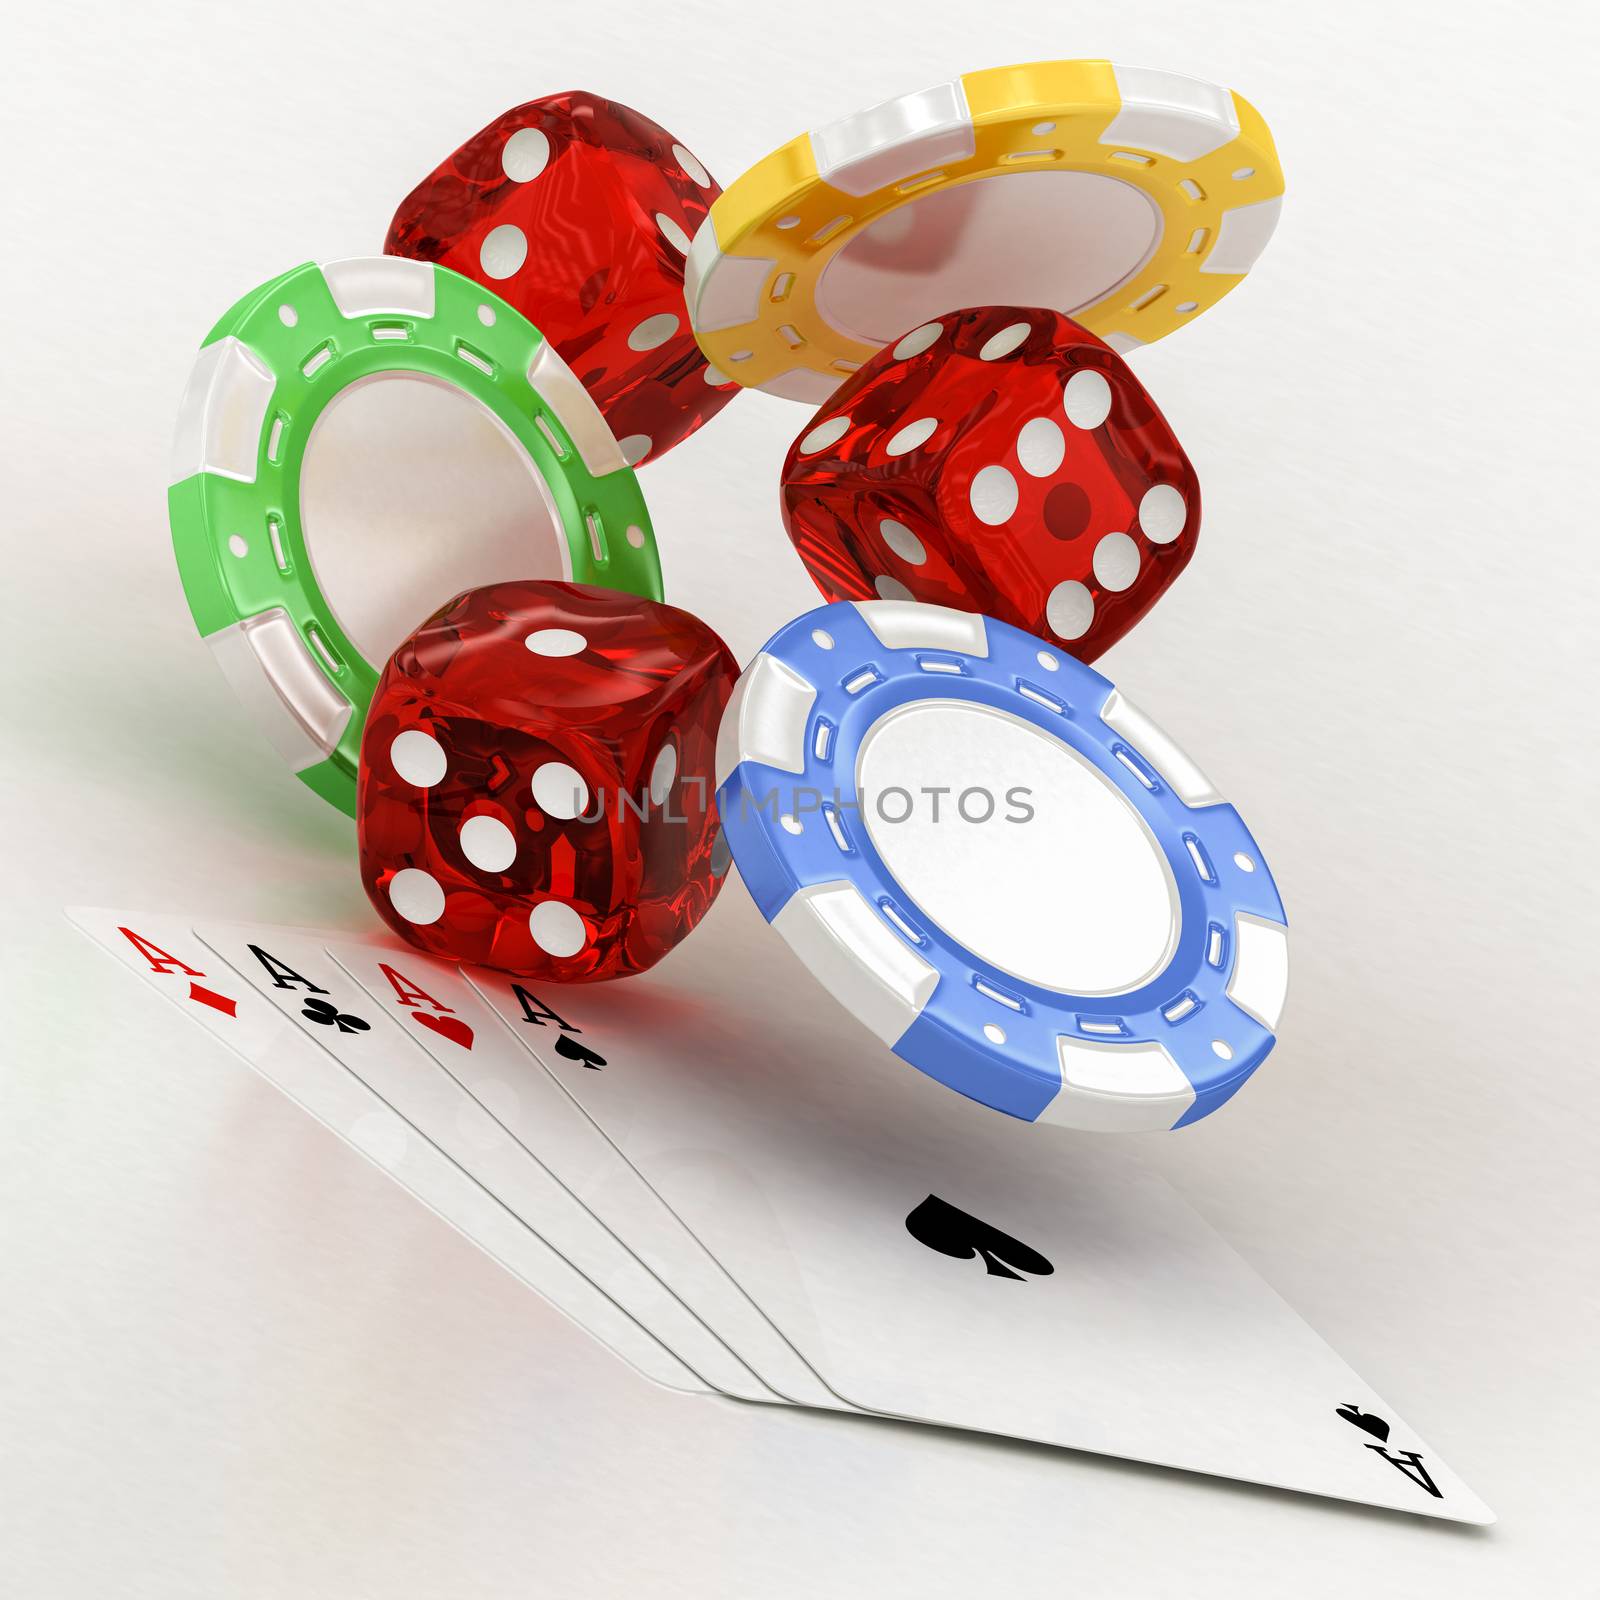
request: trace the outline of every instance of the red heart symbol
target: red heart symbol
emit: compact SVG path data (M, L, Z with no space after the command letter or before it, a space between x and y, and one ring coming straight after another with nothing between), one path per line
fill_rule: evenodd
M455 1016L438 1016L425 1012L418 1011L412 1013L414 1020L463 1048L470 1050L473 1046L474 1032L469 1026Z

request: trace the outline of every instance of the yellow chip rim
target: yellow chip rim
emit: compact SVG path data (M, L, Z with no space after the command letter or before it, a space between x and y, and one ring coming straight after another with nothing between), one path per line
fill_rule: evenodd
M1087 304L1060 308L1121 352L1161 338L1212 306L1245 276L1272 234L1284 184L1271 133L1259 113L1239 95L1195 79L1098 60L1040 62L981 71L890 102L792 140L749 169L716 200L691 249L684 290L695 335L714 368L741 384L817 405L881 347L828 320L817 298L821 276L842 250L887 213L933 193L1001 174L1050 170L1115 177L1145 195L1160 219L1156 243L1130 273Z

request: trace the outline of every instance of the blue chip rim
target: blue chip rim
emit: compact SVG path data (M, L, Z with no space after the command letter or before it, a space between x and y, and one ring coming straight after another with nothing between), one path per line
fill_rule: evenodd
M1020 1119L1101 1131L1179 1128L1211 1114L1231 1097L1269 1054L1287 993L1287 925L1280 894L1244 821L1179 747L1104 677L1040 639L993 619L907 601L837 602L802 615L775 634L742 675L718 733L718 808L733 856L758 907L838 1000L906 1062L965 1096ZM1084 993L1027 981L975 954L925 913L897 882L871 835L857 783L864 740L891 713L920 702L956 702L1000 713L1064 745L1132 808L1170 874L1175 929L1155 974L1114 992ZM811 817L787 797L819 796Z

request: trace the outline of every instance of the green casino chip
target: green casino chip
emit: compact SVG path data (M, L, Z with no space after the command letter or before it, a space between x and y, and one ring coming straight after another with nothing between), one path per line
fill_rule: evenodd
M661 599L660 567L650 520L634 474L584 387L536 329L507 303L459 274L426 262L376 257L298 266L242 298L212 329L193 368L176 427L169 514L179 570L195 623L242 701L306 785L353 816L358 754L366 709L387 657L413 627L462 589L498 579L561 578ZM449 515L402 547L378 508L363 542L307 511L308 457L314 435L338 433L343 398L372 386L393 394L392 379L420 380L441 403L469 412L480 450L445 474L438 493L457 496L465 524L481 500L486 451L527 479L523 514L499 527L500 549L476 551ZM417 614L384 615L384 600L397 591L427 599ZM416 427L422 455L433 440L431 420Z

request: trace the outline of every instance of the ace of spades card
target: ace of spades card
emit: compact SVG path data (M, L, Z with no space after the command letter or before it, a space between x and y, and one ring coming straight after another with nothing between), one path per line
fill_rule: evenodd
M869 1411L1114 1455L1467 1522L1493 1521L1486 1506L1183 1201L1124 1141L1016 1122L953 1094L892 1056L824 996L741 898L723 909L672 959L669 978L649 973L626 984L561 989L472 968L469 979L838 1396Z

